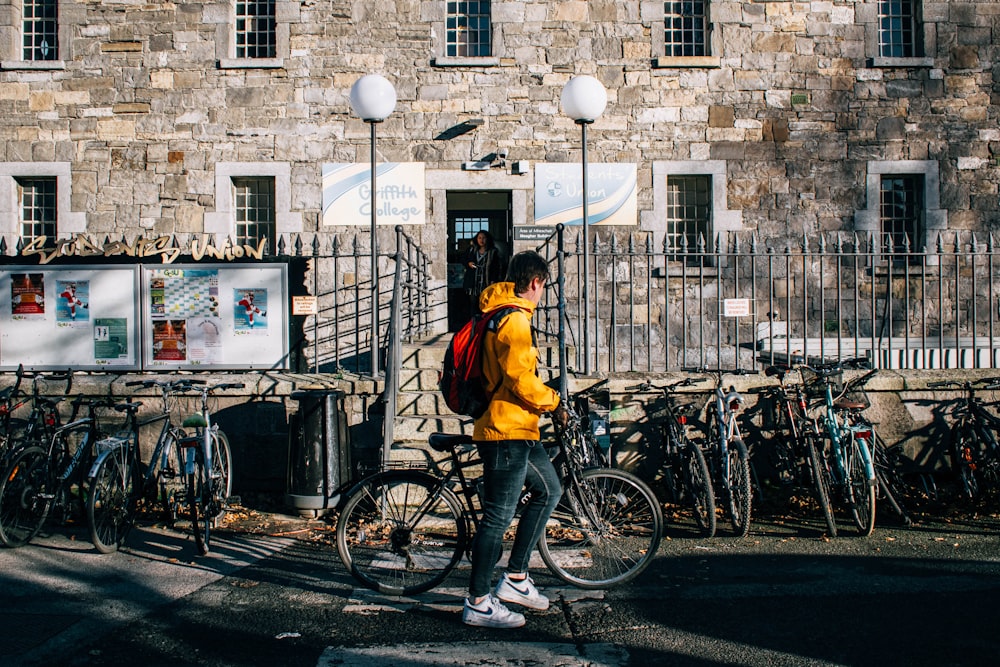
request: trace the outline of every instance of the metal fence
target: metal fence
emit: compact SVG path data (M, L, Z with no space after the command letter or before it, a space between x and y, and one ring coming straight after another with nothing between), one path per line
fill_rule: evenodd
M750 368L791 359L817 361L864 357L880 368L1000 368L998 253L992 234L981 240L973 233L938 234L930 247L911 251L908 239L895 236L825 233L793 239L759 239L755 234L731 234L687 245L686 239L650 233L593 233L589 276L582 273L582 239L579 232L560 228L537 250L563 267L542 306L539 327L548 338L559 339L557 308L559 285L565 286L565 342L571 351L569 367L587 374L672 371L687 367ZM584 281L589 281L592 317L588 323L581 318Z

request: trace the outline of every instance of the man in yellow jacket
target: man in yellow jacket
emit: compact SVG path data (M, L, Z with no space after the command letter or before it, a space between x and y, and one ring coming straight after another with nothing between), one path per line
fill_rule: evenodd
M472 626L507 628L522 627L525 622L524 615L507 609L503 601L538 610L548 609L549 600L538 592L527 572L530 555L561 495L560 481L545 449L540 442L539 417L543 412L554 412L554 418L564 419L559 394L544 384L537 374L538 353L533 342L530 325L532 315L543 294L549 276L548 265L538 253L527 251L516 254L510 261L506 282L495 283L481 292L479 306L484 313L502 306L519 306L500 320L495 333L486 335L482 357L485 383L493 392L487 411L475 421L474 438L484 466L483 517L473 543L469 595L464 605L463 622ZM511 524L523 489L530 491L530 498L520 517L506 570L497 586L492 589L492 573L501 553L503 536Z

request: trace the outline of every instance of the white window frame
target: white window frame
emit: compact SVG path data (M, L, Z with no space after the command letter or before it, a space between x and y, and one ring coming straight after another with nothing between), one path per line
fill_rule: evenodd
M439 1L422 3L425 9L426 18L430 24L432 34L434 38L434 55L431 65L437 67L499 67L502 48L503 23L514 21L523 22L523 15L519 20L516 13L519 8L523 11L523 6L515 6L514 3L491 2L491 55L475 57L447 57L447 0L437 0ZM504 11L514 12L509 16L505 16Z
M881 57L881 49L879 25L879 0L869 0L857 6L857 15L859 23L864 24L866 51L869 57L871 67L877 68L908 67L934 67L934 59L933 54L937 51L936 24L928 20L923 11L923 0L917 0L920 4L919 28L922 32L922 41L923 55L911 57Z
M216 46L219 69L277 69L285 66L285 59L290 56L290 23L299 20L300 3L287 0L277 0L275 4L275 22L276 56L272 58L236 58L236 21L235 0L227 0L220 12L212 13L209 8L213 5L205 5L204 22L209 23L216 23Z
M919 251L924 247L930 248L940 233L948 228L948 211L940 206L940 186L939 163L935 161L908 160L896 161L869 161L867 165L866 186L866 208L855 211L854 218L855 230L860 233L870 234L878 238L881 232L881 181L883 175L922 175L924 183L923 202L924 238L912 240L912 251Z
M218 241L224 238L236 239L236 215L233 182L233 178L266 176L274 178L275 192L275 226L277 238L273 240L268 252L276 253L278 240L283 235L303 232L303 213L291 211L291 163L276 163L222 162L215 165L215 193L216 211L206 212L204 220L204 232L215 236Z
M58 6L58 58L54 60L39 61L31 60L23 60L23 4L22 0L9 0L0 9L0 70L65 70L67 61L72 60L70 27L74 19L83 8L78 8L75 4L59 1Z
M665 56L665 17L664 4L662 0L654 3L642 3L643 21L650 24L650 44L652 53L657 54L653 59L653 68L719 68L721 64L721 56L723 45L720 30L717 23L712 0L707 0L707 19L708 41L706 45L709 55L701 56Z
M57 198L56 203L56 222L57 238L63 239L86 232L86 214L71 211L72 191L71 163L43 162L0 162L0 237L6 238L8 247L13 249L21 237L21 203L18 197L17 178L55 177L56 181Z
M689 161L654 161L652 166L654 207L650 218L648 212L644 212L640 221L640 228L649 231L666 232L668 194L667 189L667 177L671 175L694 176L710 176L712 185L712 211L709 223L713 239L709 239L710 245L714 248L714 238L729 232L743 231L743 216L741 210L729 210L728 205L728 180L726 160L691 160Z

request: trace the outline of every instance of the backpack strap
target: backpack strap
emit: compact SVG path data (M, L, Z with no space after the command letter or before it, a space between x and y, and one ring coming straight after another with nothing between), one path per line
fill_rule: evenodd
M484 314L488 319L486 331L496 333L502 320L508 315L516 311L521 311L527 314L527 310L519 306L507 305L496 308ZM487 387L487 396L492 401L492 397L499 388L499 384L497 387ZM530 321L529 326L531 331L532 345L536 347L535 333L534 329L530 327ZM483 340L483 345L485 345L485 336Z

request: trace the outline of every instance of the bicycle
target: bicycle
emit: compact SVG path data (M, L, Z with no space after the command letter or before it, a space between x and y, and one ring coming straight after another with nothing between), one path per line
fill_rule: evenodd
M736 418L737 413L742 409L743 397L731 386L725 390L723 380L726 375L745 375L756 374L755 370L739 369L728 370L720 369L687 368L684 371L709 375L715 382L714 393L707 406L707 431L709 442L709 462L717 500L721 497L736 537L745 537L750 530L752 497L749 453L741 435Z
M176 517L176 493L172 483L181 467L176 441L186 436L185 432L171 422L174 395L190 390L194 384L204 384L201 380L186 379L169 381L145 380L126 382L125 387L157 388L160 397L161 409L157 414L140 422L137 414L142 402L125 402L114 407L127 414L122 429L116 434L97 442L98 455L88 474L91 489L87 510L92 541L100 552L109 553L122 547L134 523L141 505L161 503L165 522L171 527ZM144 466L140 458L139 435L144 427L162 422L149 464Z
M391 595L411 595L432 589L446 579L464 555L470 556L472 536L480 521L479 479L465 472L481 464L471 436L436 433L429 436L430 449L447 455L436 474L416 469L387 469L363 479L347 493L336 527L338 554L350 573L365 586ZM615 468L585 467L583 450L572 444L584 441L581 419L569 403L569 419L565 427L554 426L556 452L553 461L563 483L563 494L537 547L545 565L562 581L586 589L603 588L633 580L652 562L662 536L663 520L658 500L646 484L632 474Z
M109 407L115 402L108 398L88 399L81 397L73 401L74 408L69 423L55 428L46 446L28 445L13 455L0 480L0 542L9 547L18 547L28 543L41 529L51 512L57 511L64 522L71 516L73 504L82 504L88 492L84 474L94 456L94 445L101 437L96 412L98 407ZM89 416L77 419L78 410L83 405L87 406Z
M843 381L843 365L839 363L833 365L800 367L807 393L818 398L823 411L818 420L825 444L820 451L820 479L827 497L824 503L824 512L828 517L828 529L831 537L837 537L837 525L832 513L834 502L844 505L849 512L856 528L862 536L869 536L873 532L876 507L877 483L871 445L874 441L874 426L859 415L869 405L867 400L853 400L845 394L862 386L879 371L873 370L845 385Z
M210 548L211 531L229 504L236 501L231 497L232 473L232 461L230 444L226 435L216 424L212 424L209 397L214 391L244 388L243 383L219 383L214 385L193 386L192 389L200 394L200 410L187 417L182 424L186 428L195 428L195 434L178 440L177 444L184 453L184 472L185 486L184 501L187 505L197 549L201 555L206 555Z
M778 387L763 388L758 406L770 406L764 418L772 425L774 436L768 440L771 450L770 462L781 482L810 489L821 509L828 531L835 532L836 526L829 499L829 485L824 481L819 432L816 422L808 413L808 399L804 383L786 384L785 379L794 369L786 365L780 364L764 368L764 375L778 379Z
M1000 419L986 408L988 404L974 394L976 389L993 390L1000 389L1000 378L984 378L970 381L941 381L928 383L928 388L961 388L965 394L955 405L952 411L953 422L950 433L949 448L952 469L958 481L961 493L968 501L976 501L988 492L995 493L1000 491L1000 445L996 435L1000 427Z
M662 395L663 408L649 415L659 437L657 442L646 449L662 457L665 484L673 502L689 508L703 537L714 537L716 530L715 498L708 464L700 446L688 437L687 410L678 405L675 399L676 389L697 384L699 380L687 378L664 385L657 385L648 381L624 388L628 391L643 393L657 392Z

